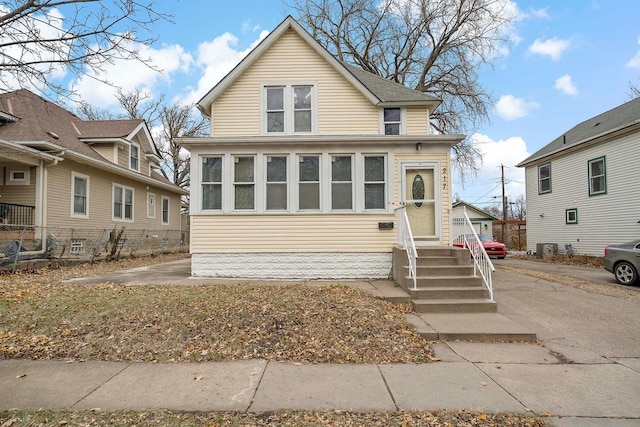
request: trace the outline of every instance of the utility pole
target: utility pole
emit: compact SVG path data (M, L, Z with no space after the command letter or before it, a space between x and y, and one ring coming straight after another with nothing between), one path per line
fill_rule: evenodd
M506 224L508 213L508 208L507 199L505 193L505 185L504 166L505 165L501 164L501 173L502 195L503 221L502 226L502 241L505 245L507 244L506 233Z

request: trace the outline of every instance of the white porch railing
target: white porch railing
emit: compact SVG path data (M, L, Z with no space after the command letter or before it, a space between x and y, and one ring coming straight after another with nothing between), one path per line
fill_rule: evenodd
M409 265L409 274L413 281L413 290L417 289L417 251L414 239L412 234L406 209L406 205L401 207L396 208L397 222L399 225L399 243L403 245L406 251Z
M453 246L468 248L470 251L474 261L474 276L480 276L489 292L490 301L493 301L492 274L495 269L480 240L464 208L462 218L452 218L451 235L453 239Z

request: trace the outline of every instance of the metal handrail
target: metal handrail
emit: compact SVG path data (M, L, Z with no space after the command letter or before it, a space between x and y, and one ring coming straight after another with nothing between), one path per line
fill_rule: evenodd
M494 272L495 268L481 242L466 212L466 207L463 211L464 218L453 218L452 231L457 231L458 237L455 238L454 245L461 246L468 249L471 253L474 263L474 277L479 274L489 292L490 301L493 301L492 272ZM462 227L456 230L456 226Z
M417 290L417 250L409 222L408 216L406 210L406 206L397 207L396 210L398 218L400 243L403 244L406 251L409 265L409 274L413 281L413 289Z

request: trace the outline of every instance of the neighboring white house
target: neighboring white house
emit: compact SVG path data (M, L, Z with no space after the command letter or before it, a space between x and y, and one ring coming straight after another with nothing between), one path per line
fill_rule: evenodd
M558 244L558 252L563 253L570 248L574 253L596 256L602 256L605 245L625 242L640 237L640 98L636 98L611 110L580 123L517 165L525 168L527 212L527 249L534 252L538 243Z
M414 235L422 244L448 245L450 241L450 148L463 139L462 135L431 135L429 119L439 100L338 61L292 18L288 17L198 102L198 109L211 119L211 135L203 138L182 138L181 143L191 151L191 247L193 276L281 278L387 278L391 273L393 247L398 238L397 208L405 206Z
M484 235L493 238L493 222L499 219L477 207L463 201L458 201L453 203L451 216L454 218L462 218L465 209L473 227L478 235ZM453 236L454 240L458 236Z

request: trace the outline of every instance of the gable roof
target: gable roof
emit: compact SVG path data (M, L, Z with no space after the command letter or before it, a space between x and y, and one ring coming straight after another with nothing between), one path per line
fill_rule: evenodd
M177 193L186 194L186 192L168 181L160 174L153 172L150 177L124 168L106 159L83 140L91 137L100 138L121 139L124 143L143 129L149 139L151 151L144 154L159 157L144 120L84 121L69 111L25 89L21 89L16 91L0 94L0 112L16 118L0 125L0 139L28 147L39 149L44 153L52 154L61 158L69 157L82 162L90 162L101 168L142 181L161 185ZM114 124L113 128L109 129L110 122Z
M484 210L481 209L473 205L468 203L461 200L452 204L452 208L457 208L455 207L462 206L471 209L481 214L486 216L488 221L489 220L495 221L499 219Z
M550 157L589 142L593 142L599 139L635 125L640 124L640 97L639 97L589 119L575 126L518 164L517 167L522 167L547 157Z
M209 116L212 102L222 93L252 64L284 34L290 29L297 33L302 39L322 57L339 73L357 89L374 105L385 105L397 103L420 105L430 105L432 110L438 106L441 101L432 96L408 88L398 83L393 82L338 60L304 29L292 16L288 16L237 65L204 96L197 103L197 107L205 116Z

